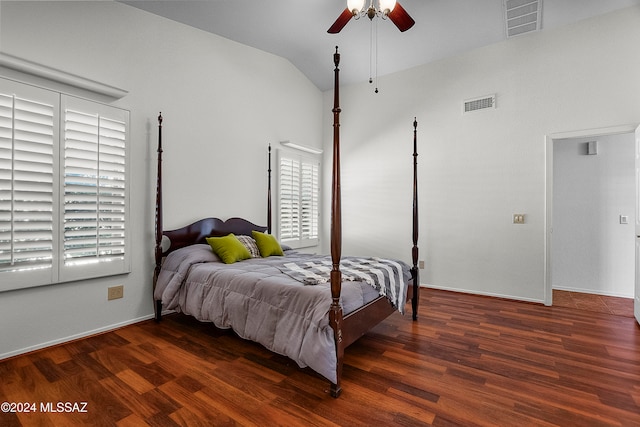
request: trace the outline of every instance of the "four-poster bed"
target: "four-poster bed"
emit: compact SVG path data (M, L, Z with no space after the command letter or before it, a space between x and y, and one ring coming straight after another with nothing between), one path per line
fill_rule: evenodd
M407 299L411 299L413 320L417 319L419 281L418 271L417 148L417 121L414 119L413 239L412 268L400 261L366 258L342 257L341 237L339 67L340 56L336 48L334 56L333 164L331 214L331 259L288 251L269 256L274 245L280 247L271 234L271 146L269 150L267 226L259 226L241 218L232 218L226 221L215 218L206 218L179 229L164 232L162 225L162 116L159 116L158 159L158 175L156 201L156 234L154 284L156 319L160 320L163 307L192 315L202 321L211 321L218 327L231 328L240 336L260 343L274 352L288 356L302 366L308 366L331 381L330 393L334 398L340 396L344 352L347 347L396 310L403 312ZM236 244L236 238L251 246L251 239L242 236L252 236L257 243L259 255L249 256ZM232 245L233 250L216 251L222 243ZM169 247L163 249L163 239L169 241Z

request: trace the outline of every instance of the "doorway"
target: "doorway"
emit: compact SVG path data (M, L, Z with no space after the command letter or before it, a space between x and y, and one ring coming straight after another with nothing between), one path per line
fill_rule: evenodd
M635 150L634 125L555 134L547 136L547 227L545 305L552 305L554 291L591 294L613 297L633 298L635 283L635 232L634 225L636 221L635 198Z

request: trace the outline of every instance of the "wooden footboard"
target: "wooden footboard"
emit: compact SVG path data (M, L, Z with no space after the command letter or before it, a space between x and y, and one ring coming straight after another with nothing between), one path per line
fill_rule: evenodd
M378 324L394 313L397 309L391 305L386 297L381 296L376 299L343 317L342 327L343 331L342 335L344 348L347 347L364 335L374 326ZM411 281L407 290L407 301L412 300L412 305L419 288L415 287ZM415 312L411 314L415 317Z

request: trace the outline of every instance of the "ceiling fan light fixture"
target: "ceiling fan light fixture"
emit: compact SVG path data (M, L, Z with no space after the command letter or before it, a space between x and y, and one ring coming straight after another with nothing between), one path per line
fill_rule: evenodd
M392 12L395 7L396 3L396 0L379 0L379 9L383 16L387 16L388 14Z
M360 13L364 7L365 3L366 0L348 0L347 3L348 10L355 16L359 14L361 14Z
M372 22L375 17L379 17L383 19L389 19L402 32L406 31L412 27L415 23L413 19L396 0L369 0L369 6L365 9L366 0L347 0L347 6L327 31L328 33L333 34L339 33L352 18L356 20L366 15Z

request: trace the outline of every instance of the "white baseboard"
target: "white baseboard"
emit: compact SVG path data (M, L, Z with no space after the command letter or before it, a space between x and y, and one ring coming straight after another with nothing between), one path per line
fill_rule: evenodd
M421 284L421 287L423 287L435 289L462 293L492 297L512 300L517 301L530 302L535 303L544 304L544 300L526 298L510 295L496 293L486 292L482 292L475 290L470 290L458 288L454 288L443 286L432 285L426 284L428 285Z
M560 286L554 285L553 290L567 291L572 292L592 294L606 296L618 297L623 298L629 298L633 299L634 297L633 295L621 294L613 292L602 291L600 290L586 289L571 287Z
M137 318L99 328L73 335L50 341L5 353L0 355L0 360L28 353L72 341L114 330L136 323L154 318L153 314Z

